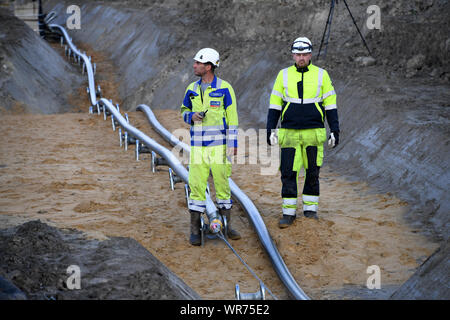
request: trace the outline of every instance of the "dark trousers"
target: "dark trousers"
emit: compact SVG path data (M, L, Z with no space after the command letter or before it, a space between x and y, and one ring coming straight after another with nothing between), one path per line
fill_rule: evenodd
M296 152L301 152L301 149L289 148L281 148L281 161L280 168L281 172L282 188L283 208L287 208L289 207L294 208L294 198L296 204L296 199L298 196L298 177L299 171L293 171L295 156ZM305 179L303 189L303 197L304 209L306 208L311 211L317 211L318 197L320 193L319 186L319 178L320 166L317 165L317 146L306 146L306 152L308 167L305 171ZM316 207L311 207L313 203Z

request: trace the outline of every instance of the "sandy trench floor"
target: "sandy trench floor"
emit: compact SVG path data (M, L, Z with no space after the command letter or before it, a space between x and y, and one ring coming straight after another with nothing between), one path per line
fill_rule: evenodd
M142 154L139 162L134 159L134 145L127 152L119 146L118 131L112 131L110 117L105 122L101 116L84 113L69 113L54 115L6 115L1 117L0 136L0 222L1 228L36 219L63 228L76 228L85 232L88 237L105 239L109 236L121 236L134 238L181 278L205 299L234 299L234 284L239 284L243 292L257 292L258 283L220 239L207 241L204 248L194 247L189 244L189 218L186 207L184 185L178 183L174 191L170 190L167 166L153 174L150 169L150 155ZM419 232L408 227L402 216L409 209L407 204L389 194L378 194L364 183L351 181L323 167L321 173L320 221L299 218L291 228L280 230L277 225L280 216L281 184L279 173L269 176L260 174L260 165L233 165L232 178L254 203L258 209L287 266L304 291L313 299L343 298L333 292L348 286L366 287L368 265L378 265L381 270L381 286L397 286L407 280L421 263L437 248L437 244L428 241ZM236 203L233 214L233 224L244 238L231 244L279 299L290 298L275 272L242 208ZM171 149L150 127L142 112L130 112L130 123L163 145ZM156 110L155 114L162 124L171 131L184 126L178 112L169 110Z

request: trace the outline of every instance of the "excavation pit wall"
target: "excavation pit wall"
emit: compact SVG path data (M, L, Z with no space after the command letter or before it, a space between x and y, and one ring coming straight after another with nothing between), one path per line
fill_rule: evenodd
M76 90L83 84L84 79L78 70L52 49L48 42L42 39L29 27L25 23L13 16L11 12L0 7L0 113L5 114L37 113L44 114L71 112L78 108L74 98L80 93Z

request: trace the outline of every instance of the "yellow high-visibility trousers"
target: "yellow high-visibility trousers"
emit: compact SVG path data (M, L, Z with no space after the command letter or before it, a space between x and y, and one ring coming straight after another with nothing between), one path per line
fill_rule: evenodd
M220 145L216 146L208 146L204 147L196 146L191 146L189 169L189 184L190 190L189 205L189 209L195 211L204 212L206 208L206 196L205 194L210 171L213 178L216 195L216 199L219 209L229 209L232 207L231 192L228 179L231 175L232 166L226 154L226 145Z

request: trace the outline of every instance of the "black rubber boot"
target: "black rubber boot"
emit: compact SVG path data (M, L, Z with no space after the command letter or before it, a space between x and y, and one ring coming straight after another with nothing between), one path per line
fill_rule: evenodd
M240 233L235 230L232 229L231 222L231 209L219 209L219 213L226 218L227 222L227 236L229 239L236 240L240 239L241 237Z
M308 218L312 218L317 220L319 219L316 212L314 211L304 211L304 216Z
M279 228L286 228L293 224L294 220L296 219L296 215L283 215L279 222Z
M200 218L201 213L197 211L189 210L190 214L191 222L190 226L191 230L190 239L190 243L195 246L200 246L201 244L200 225L201 227Z

